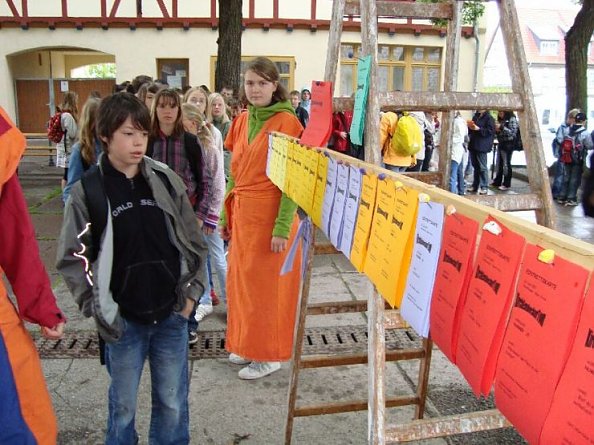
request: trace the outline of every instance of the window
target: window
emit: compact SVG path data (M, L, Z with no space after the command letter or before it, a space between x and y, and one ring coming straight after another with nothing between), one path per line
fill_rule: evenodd
M294 89L294 81L295 61L294 57L265 56L275 63L280 75L280 83L283 84L289 92ZM215 82L215 76L217 56L211 56L211 89L214 88ZM243 81L243 73L248 62L258 56L241 56L241 84Z
M157 67L158 79L165 81L169 86L171 88L181 88L188 85L189 73L189 59L157 59Z
M429 47L390 45L378 45L378 88L381 92L398 90L405 91L436 91L440 90L442 47ZM356 75L357 63L361 48L359 44L343 43L341 47L340 92L341 96L350 96L356 90Z
M544 40L540 42L540 55L547 56L554 56L558 55L559 46L559 42L557 41Z

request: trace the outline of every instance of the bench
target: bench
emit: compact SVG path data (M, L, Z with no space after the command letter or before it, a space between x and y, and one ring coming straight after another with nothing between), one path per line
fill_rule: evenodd
M23 156L34 157L49 157L49 166L54 165L54 157L56 154L56 146L52 142L48 140L46 133L25 133L25 135L27 142L25 151Z

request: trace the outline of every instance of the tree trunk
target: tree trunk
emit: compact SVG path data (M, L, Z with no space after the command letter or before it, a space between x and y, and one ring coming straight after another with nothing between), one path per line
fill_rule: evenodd
M228 86L233 88L236 95L239 91L240 83L241 57L242 19L242 0L219 0L219 31L216 69L215 70L215 87L216 91L220 91L223 86Z
M568 31L565 37L565 57L566 65L565 69L566 79L566 92L567 98L566 108L567 113L571 108L580 108L583 112L587 114L587 88L588 46L594 31L594 0L583 0L582 7L578 13L572 26Z

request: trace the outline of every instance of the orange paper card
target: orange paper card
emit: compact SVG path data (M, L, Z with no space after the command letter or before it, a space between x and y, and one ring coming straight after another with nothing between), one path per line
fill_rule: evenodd
M475 249L479 224L474 220L459 214L454 214L446 217L444 226L441 252L436 275L432 299L430 317L430 329L431 337L451 362L455 363L455 353L461 310L464 304L464 299L472 271L472 259Z
M586 295L576 333L570 353L553 397L552 403L541 434L540 444L557 444L590 445L594 444L594 287L591 277L589 290ZM547 352L555 353L546 346Z
M490 216L483 228L475 266L462 312L456 352L456 363L476 395L488 395L492 384L497 360L510 307L518 270L525 242L523 237L511 231Z
M495 384L495 402L497 407L511 422L529 443L537 443L543 424L551 403L554 391L573 341L584 294L588 271L557 256L550 265L538 260L538 256L543 249L533 245L527 245L516 294L497 365Z
M375 174L368 173L364 173L362 177L362 185L359 206L350 258L352 265L360 272L364 271L363 270L367 254L367 250L376 199L376 195L378 179Z

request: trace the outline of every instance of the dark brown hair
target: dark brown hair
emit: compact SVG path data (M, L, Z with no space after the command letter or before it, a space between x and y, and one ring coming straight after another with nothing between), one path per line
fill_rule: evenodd
M258 57L249 62L243 72L251 71L261 77L270 82L277 82L277 87L272 96L271 105L283 101L289 100L289 95L286 88L284 86L280 81L280 74L275 64L270 59L263 57ZM243 103L248 102L245 93L245 89L242 84L240 94L240 98Z
M151 113L152 119L150 134L153 139L159 137L160 127L157 116L156 109L160 104L169 105L173 107L178 107L178 110L172 135L176 137L183 135L184 131L182 118L181 101L178 92L170 88L166 88L158 91L153 100Z
M122 92L107 97L102 100L97 113L97 122L96 126L97 136L100 138L104 152L107 152L107 143L103 139L111 140L116 130L120 128L125 121L130 118L133 126L140 130L150 132L151 120L147 107L134 95L126 92Z

